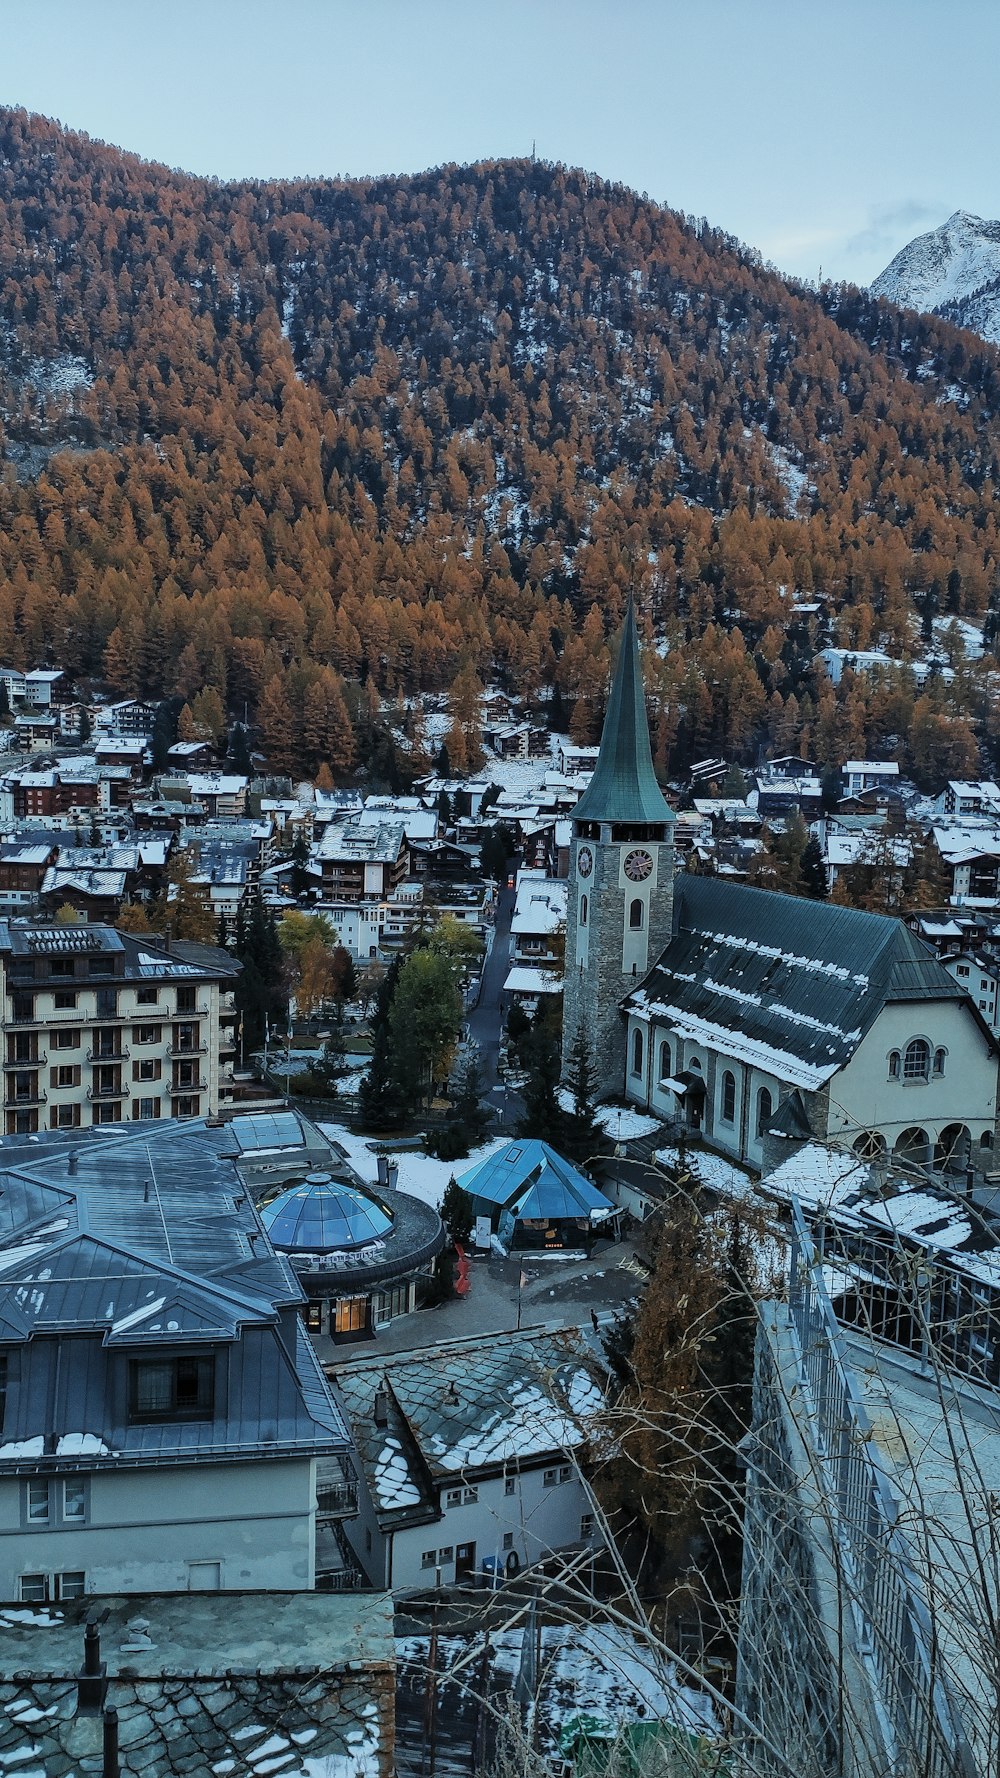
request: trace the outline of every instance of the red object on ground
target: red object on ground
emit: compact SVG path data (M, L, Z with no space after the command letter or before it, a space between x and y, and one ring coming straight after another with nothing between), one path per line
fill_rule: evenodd
M456 1273L454 1287L456 1296L464 1296L468 1294L471 1286L470 1276L471 1266L462 1244L455 1242L455 1251L457 1258Z

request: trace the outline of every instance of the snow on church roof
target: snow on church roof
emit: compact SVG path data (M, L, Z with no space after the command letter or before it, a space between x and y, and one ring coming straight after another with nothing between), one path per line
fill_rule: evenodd
M644 982L623 1004L633 1014L657 1019L726 1054L755 1064L796 1086L813 1091L846 1064L887 1001L968 999L929 949L897 919L688 874L678 879L678 925L672 940Z

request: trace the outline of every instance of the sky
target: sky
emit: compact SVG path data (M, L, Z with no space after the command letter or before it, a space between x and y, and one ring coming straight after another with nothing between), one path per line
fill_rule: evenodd
M809 279L870 281L906 242L962 209L993 219L1000 215L1000 110L994 92L1000 56L1000 0L267 0L37 0L2 9L0 103L20 105L153 160L221 179L416 172L439 164L528 154L585 168L730 231L784 271Z

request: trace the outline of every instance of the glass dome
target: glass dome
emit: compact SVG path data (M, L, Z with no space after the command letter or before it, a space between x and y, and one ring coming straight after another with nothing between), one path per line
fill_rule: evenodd
M382 1239L393 1229L392 1215L381 1202L361 1189L337 1180L324 1173L313 1173L300 1183L289 1188L261 1209L261 1216L274 1247L286 1253L319 1253L363 1247Z

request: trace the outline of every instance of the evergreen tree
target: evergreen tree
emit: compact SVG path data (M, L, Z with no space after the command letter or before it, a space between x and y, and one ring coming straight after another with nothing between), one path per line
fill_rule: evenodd
M574 1114L578 1119L593 1123L595 1109L594 1096L595 1078L592 1057L582 1020L569 1053L567 1073L567 1084L572 1097Z
M822 850L818 838L811 834L802 852L799 869L799 893L814 899L825 899L828 894L827 879Z
M451 957L425 947L415 950L403 961L389 1016L391 1043L391 1074L401 1101L410 1113L432 1096L435 1084L447 1077L462 1021L462 1002Z
M518 1127L519 1135L545 1141L557 1149L561 1147L566 1135L566 1116L559 1103L558 1096L561 1068L558 1010L554 1012L543 1003L531 1024L531 1028L519 1045L519 1055L528 1077L521 1094L524 1111Z
M464 1245L470 1240L475 1220L471 1196L451 1177L441 1200L440 1215L452 1241Z
M481 864L482 874L501 883L505 880L510 859L515 856L516 842L511 830L501 824L497 824L487 830L481 843Z
M471 1053L463 1064L457 1079L455 1094L445 1124L427 1143L431 1151L444 1159L457 1159L463 1157L485 1140L492 1126L493 1114L485 1098L483 1078L477 1057Z
M333 951L331 963L331 991L337 1002L339 1015L342 1019L344 1003L354 1000L358 992L358 979L354 961L350 953L343 945L337 944Z
M176 742L178 717L181 706L181 700L170 698L157 705L154 719L151 745L153 769L158 772L166 770L169 764L168 756L169 750Z
M397 1128L403 1121L404 1109L392 1075L392 1046L390 1030L390 1015L401 968L401 959L396 957L376 990L375 1005L370 1022L372 1046L370 1063L359 1092L359 1110L362 1127L371 1130L385 1130Z
M309 846L304 830L300 827L293 844L291 854L292 867L290 875L291 893L297 898L301 897L308 886L309 880L306 868L309 860Z
M252 900L248 914L238 916L234 948L243 966L236 988L236 1001L243 1017L243 1027L247 1049L260 1048L264 1042L266 1025L274 1034L280 1027L287 1011L283 955L274 917L257 894Z
M231 731L229 743L229 762L234 774L249 777L252 772L252 763L247 736L247 731L243 724L236 723Z

